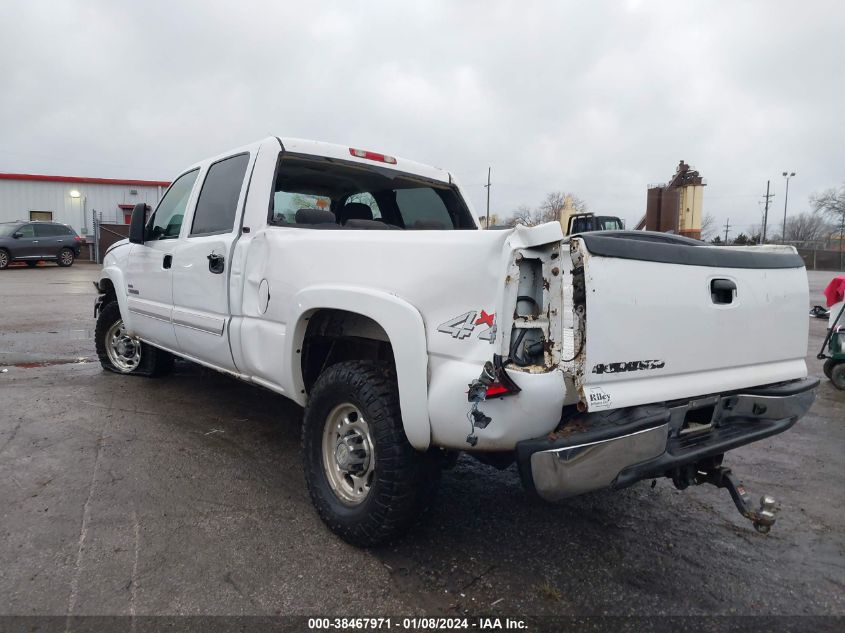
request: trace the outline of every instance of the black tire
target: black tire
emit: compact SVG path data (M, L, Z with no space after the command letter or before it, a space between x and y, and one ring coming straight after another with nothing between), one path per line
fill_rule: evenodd
M26 264L29 268L33 268L37 266L38 262L36 261L27 261Z
M845 362L839 361L832 369L830 379L832 383L837 389L845 391Z
M107 336L112 327L117 323L122 321L118 304L115 300L103 305L97 319L95 331L95 342L96 352L103 369L125 375L134 375L152 377L166 374L172 371L174 360L173 355L169 353L142 342L137 342L140 346L140 360L132 369L115 365L109 355L107 348Z
M63 267L68 267L72 266L75 260L75 254L73 250L68 248L63 248L59 253L57 258L57 262L58 266Z
M0 249L0 270L6 269L11 261L11 257L9 252L5 249Z
M431 455L416 451L409 443L403 430L395 372L391 364L366 361L351 361L333 365L321 374L312 388L305 413L302 434L304 470L311 499L320 517L330 529L347 542L360 547L368 547L387 542L401 536L427 509L433 500L440 480L440 468ZM331 413L344 404L350 404L359 410L366 422L375 455L370 487L364 499L355 505L344 503L332 487L323 462L324 433Z
M834 359L827 359L823 366L823 372L825 376L829 379L831 378L831 373L834 366L839 362Z

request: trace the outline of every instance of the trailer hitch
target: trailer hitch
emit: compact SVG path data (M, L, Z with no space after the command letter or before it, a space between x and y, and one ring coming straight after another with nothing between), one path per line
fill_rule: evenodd
M701 473L703 477L699 483L708 483L720 488L727 488L739 512L746 518L751 521L755 529L760 533L767 534L776 521L777 504L774 498L768 495L761 496L759 506L755 509L750 495L742 483L733 474L729 468L720 466Z
M751 496L729 468L721 466L721 455L717 458L679 468L672 472L671 477L676 488L682 490L691 485L710 484L720 488L727 488L734 503L740 513L746 518L751 521L757 531L764 534L768 534L776 519L775 514L778 510L776 500L768 495L761 496L758 508L754 508Z

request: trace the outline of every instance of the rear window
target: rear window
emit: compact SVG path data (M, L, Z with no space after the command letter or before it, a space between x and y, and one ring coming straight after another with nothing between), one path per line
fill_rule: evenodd
M65 226L57 224L40 224L35 226L36 235L38 236L49 237L62 236L71 234L71 230Z
M345 161L288 154L283 154L279 161L273 194L270 202L269 221L270 225L312 228L338 228L413 230L436 230L477 229L465 203L454 186L379 166L362 165Z

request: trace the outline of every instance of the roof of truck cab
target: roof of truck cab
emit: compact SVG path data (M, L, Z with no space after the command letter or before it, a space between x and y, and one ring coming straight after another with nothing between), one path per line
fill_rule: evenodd
M381 148L364 145L345 145L287 137L278 138L285 150L294 153L325 157L395 170L420 176L430 179L451 184L452 180L448 171L432 166L399 157ZM355 156L349 151L354 148L384 154L396 159L396 164L387 163Z
M218 155L201 160L182 172L182 174L210 165L216 162L240 153L255 152L261 147L270 144L274 146L280 143L284 150L291 153L336 159L383 169L388 169L422 177L431 180L445 183L454 184L454 180L448 171L414 161L398 157L394 154L390 154L368 146L363 147L342 145L318 141L284 137L269 137L262 140L229 150ZM396 163L388 163L356 156L349 151L354 148L387 155L395 159Z

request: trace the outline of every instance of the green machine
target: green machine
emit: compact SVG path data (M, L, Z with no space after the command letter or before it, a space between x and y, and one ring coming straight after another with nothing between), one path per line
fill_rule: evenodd
M845 323L843 323L843 313L845 313L845 304L843 304L834 320L830 324L827 335L817 356L820 359L825 359L823 370L826 377L830 379L834 386L841 390L845 390Z

